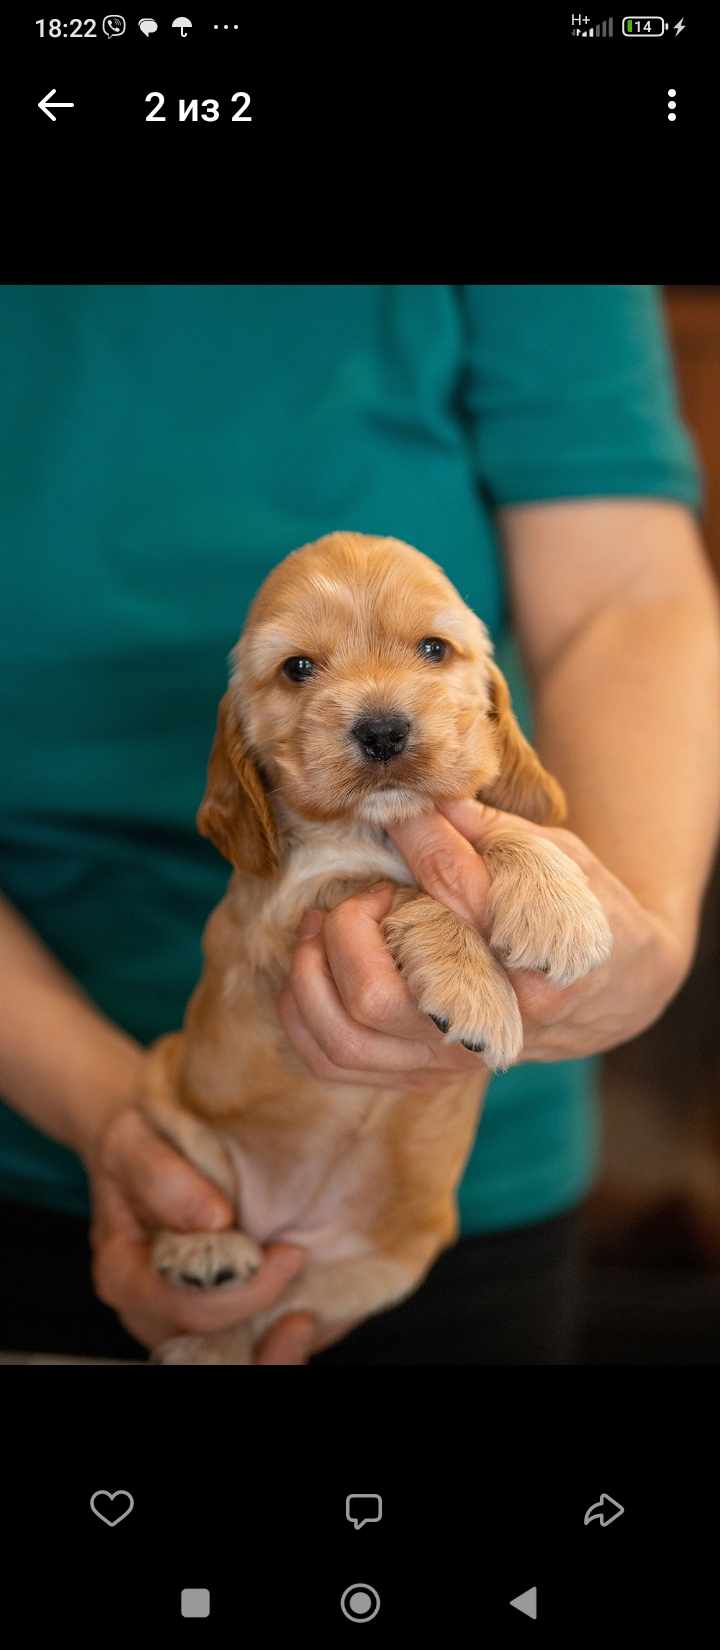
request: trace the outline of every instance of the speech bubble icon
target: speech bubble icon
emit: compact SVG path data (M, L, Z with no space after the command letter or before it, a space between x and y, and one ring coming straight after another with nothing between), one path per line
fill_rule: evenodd
M107 38L114 38L122 36L125 32L126 27L125 18L117 14L109 14L103 18L102 28L104 33Z
M146 17L139 20L138 26L140 30L146 37L157 32L158 26L157 22L154 18Z
M353 1495L346 1496L346 1518L358 1531L366 1524L382 1521L382 1497L375 1494Z

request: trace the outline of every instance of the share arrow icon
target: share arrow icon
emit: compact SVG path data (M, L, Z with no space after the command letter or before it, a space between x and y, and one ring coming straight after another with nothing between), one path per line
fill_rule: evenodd
M588 1525L594 1521L598 1521L603 1529L607 1527L624 1513L624 1507L607 1494L602 1494L600 1500L589 1507L584 1516L584 1525Z

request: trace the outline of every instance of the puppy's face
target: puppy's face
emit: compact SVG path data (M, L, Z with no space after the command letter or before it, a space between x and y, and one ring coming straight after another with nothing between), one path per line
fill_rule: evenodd
M434 798L471 796L494 774L496 765L489 713L488 633L439 568L423 554L397 541L336 533L291 555L274 571L259 593L234 656L232 691L248 738L270 783L299 815L316 820L352 817L383 825L423 810Z
M273 570L259 591L234 654L231 684L222 706L199 827L239 868L268 874L277 862L272 800L311 820L357 819L383 827L429 809L434 800L481 796L539 819L558 817L558 789L540 766L512 716L505 682L492 660L488 632L437 565L420 552L397 540L336 532L291 554Z

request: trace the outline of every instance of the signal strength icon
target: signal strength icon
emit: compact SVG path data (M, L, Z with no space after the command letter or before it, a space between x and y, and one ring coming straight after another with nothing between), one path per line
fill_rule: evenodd
M583 27L581 25L590 25L590 19L579 14L572 14L572 36L599 38L609 38L614 36L614 21L612 17L592 25Z

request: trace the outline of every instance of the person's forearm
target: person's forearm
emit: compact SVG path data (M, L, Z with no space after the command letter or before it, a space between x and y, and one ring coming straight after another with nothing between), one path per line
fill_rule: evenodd
M3 1010L0 1025L0 1096L27 1119L60 1142L84 1154L113 1111L135 1096L142 1059L142 1048L96 1009L11 905L0 896L0 976L3 980Z
M564 785L569 805L568 827L576 832L646 907L667 921L690 954L695 942L699 912L717 837L720 802L720 632L713 579L691 569L686 587L655 599L616 599L583 623L551 662L535 675L535 743L545 763Z

